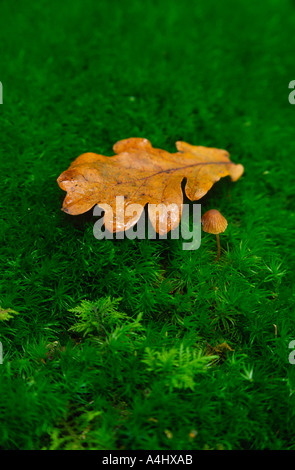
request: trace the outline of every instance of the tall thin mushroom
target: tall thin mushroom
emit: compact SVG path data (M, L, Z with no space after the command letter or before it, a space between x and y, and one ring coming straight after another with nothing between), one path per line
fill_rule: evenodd
M217 243L217 256L215 259L216 262L220 256L220 243L219 234L224 232L226 229L228 224L226 218L217 210L213 209L208 211L202 216L201 221L203 227L203 231L209 233L216 235Z

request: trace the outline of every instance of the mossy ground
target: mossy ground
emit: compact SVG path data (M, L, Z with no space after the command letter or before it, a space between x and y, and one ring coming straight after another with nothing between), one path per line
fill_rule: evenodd
M2 1L0 8L0 80L3 85L3 103L0 107L0 149L1 187L0 306L19 313L0 323L0 337L3 347L3 363L0 367L0 447L7 449L295 449L295 366L288 362L289 342L295 338L294 293L294 267L295 107L288 102L288 83L295 78L294 51L295 5L291 0L235 1L89 1ZM228 149L233 161L245 165L245 175L235 184L224 178L201 201L203 210L218 208L230 223L221 239L222 253L219 263L213 263L216 251L215 237L204 233L200 250L183 252L180 241L118 240L97 241L93 236L94 216L88 214L74 218L60 211L64 194L55 181L75 157L88 150L112 156L112 144L129 136L147 137L155 147L174 151L176 140ZM224 342L233 350L216 351L216 347Z

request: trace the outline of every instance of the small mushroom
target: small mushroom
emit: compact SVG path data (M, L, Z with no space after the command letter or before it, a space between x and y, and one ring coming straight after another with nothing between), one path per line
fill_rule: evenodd
M217 243L217 256L215 259L216 262L220 256L220 243L219 234L225 231L228 225L227 221L223 216L218 210L213 209L208 211L201 217L201 222L203 226L203 231L209 233L216 235Z

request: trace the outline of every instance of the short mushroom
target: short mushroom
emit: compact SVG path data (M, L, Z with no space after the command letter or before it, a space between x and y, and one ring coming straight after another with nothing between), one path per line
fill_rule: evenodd
M226 229L228 224L226 219L223 216L218 210L213 209L208 211L201 217L201 222L203 226L203 231L209 233L216 235L218 252L215 261L219 260L220 254L220 245L219 234L224 232Z

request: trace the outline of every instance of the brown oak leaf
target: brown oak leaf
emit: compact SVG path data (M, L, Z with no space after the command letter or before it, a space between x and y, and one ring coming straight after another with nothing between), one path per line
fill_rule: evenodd
M221 149L196 146L180 141L176 142L178 152L170 153L164 150L153 148L150 142L143 138L130 138L117 142L113 147L116 156L109 157L93 153L85 153L74 160L68 169L60 175L57 181L60 187L67 192L62 209L67 213L73 215L81 214L91 209L95 204L105 210L104 220L105 226L110 232L120 232L126 230L136 224L142 213L144 206L149 203L148 211L151 222L157 232L163 234L172 229L176 228L180 222L183 197L181 184L186 177L185 193L190 200L200 200L221 177L230 176L233 181L237 181L244 171L243 165L231 162L227 151ZM121 196L123 200L123 214L116 206L116 196ZM106 205L111 206L112 211L108 211ZM134 204L138 205L134 211Z

